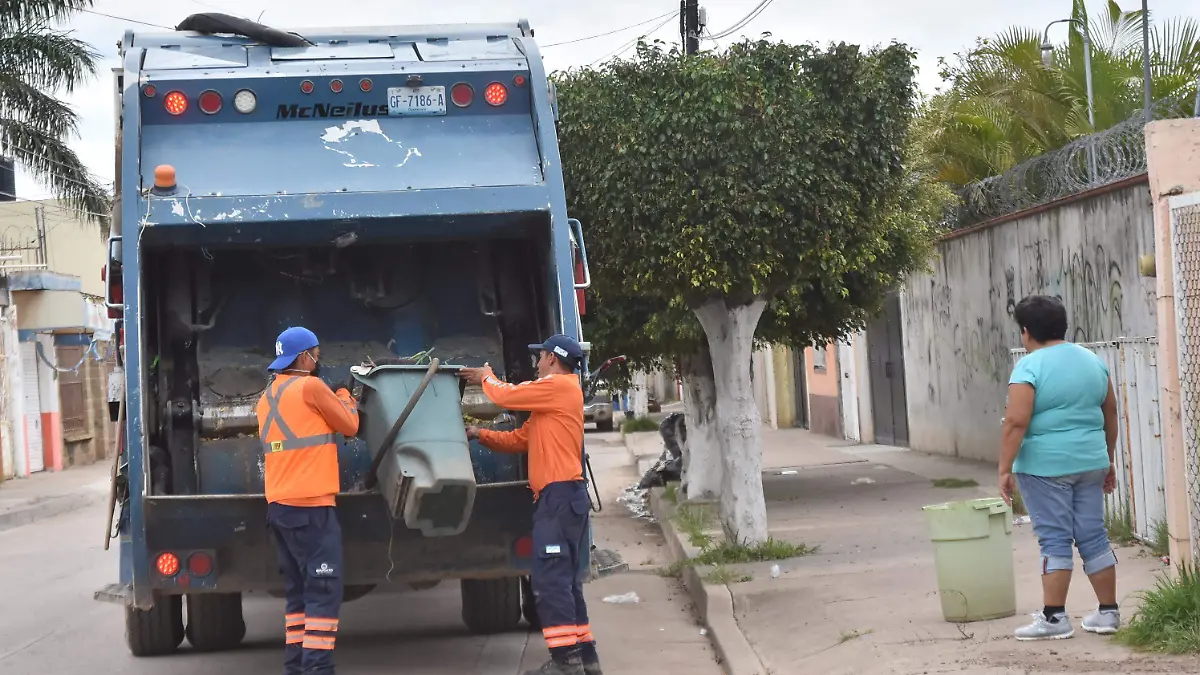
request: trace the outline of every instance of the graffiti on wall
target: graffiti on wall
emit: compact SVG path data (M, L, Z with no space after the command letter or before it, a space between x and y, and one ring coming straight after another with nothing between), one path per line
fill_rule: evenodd
M1125 293L1122 280L1123 272L1121 262L1101 245L1083 249L1061 249L1052 253L1050 241L1045 238L1021 247L1018 258L1022 273L1018 279L1015 265L1009 265L1005 271L1006 312L1011 317L1020 298L1032 294L1051 295L1061 300L1066 307L1068 316L1068 339L1077 342L1101 341L1123 336ZM1053 268L1049 265L1051 261L1058 264Z

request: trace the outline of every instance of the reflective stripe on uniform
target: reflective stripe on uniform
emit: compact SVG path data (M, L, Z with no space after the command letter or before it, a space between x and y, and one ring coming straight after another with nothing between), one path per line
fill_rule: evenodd
M305 437L297 437L285 423L278 409L278 405L285 390L303 378L292 378L281 384L273 394L269 386L265 393L265 400L267 404L267 410L260 434L265 452L277 452L303 449L322 446L336 442L335 434L323 434ZM273 424L277 426L284 439L275 441L266 441Z
M579 626L557 626L555 627L548 627L543 629L543 635L549 648L568 647L576 645L579 641L578 633L579 631Z
M335 647L335 638L333 637L306 635L302 644L304 649L327 650L333 650Z

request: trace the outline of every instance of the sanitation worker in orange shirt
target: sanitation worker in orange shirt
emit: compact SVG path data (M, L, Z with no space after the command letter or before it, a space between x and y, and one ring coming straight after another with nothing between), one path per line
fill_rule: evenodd
M582 476L583 420L583 396L578 371L582 365L583 353L579 342L564 335L554 335L542 344L529 346L538 355L537 368L538 379L514 385L498 380L489 366L461 371L461 376L471 384L481 384L486 397L500 407L532 413L524 425L511 433L469 427L466 434L491 450L501 452L528 452L529 480L536 504L532 532L534 556L531 577L537 612L552 659L541 668L526 675L602 675L594 638L590 629L579 570L581 556L587 552L590 502Z
M344 387L334 393L319 377L320 348L315 333L295 326L282 332L275 345L276 359L268 368L276 374L256 407L265 460L265 490L268 503L268 526L275 540L286 593L285 675L334 675L333 653L343 592L341 530L335 511L335 499L340 487L336 435L355 436L359 425L356 401Z

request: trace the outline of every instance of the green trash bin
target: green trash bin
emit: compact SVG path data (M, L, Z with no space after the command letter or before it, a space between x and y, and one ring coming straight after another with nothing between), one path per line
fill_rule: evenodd
M935 556L939 595L945 621L957 623L991 620L1013 616L1016 612L1016 599L1012 544L1012 510L1001 498L986 498L927 506L923 508L930 530Z

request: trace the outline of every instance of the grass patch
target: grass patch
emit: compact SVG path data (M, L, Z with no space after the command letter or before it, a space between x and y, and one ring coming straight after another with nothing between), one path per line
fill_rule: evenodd
M679 482L671 482L666 485L662 497L671 503L676 504L678 503L678 494Z
M729 568L723 565L715 565L702 579L707 583L721 585L725 585L752 581L754 577Z
M979 483L973 479L947 478L942 478L932 480L934 488L955 489L978 487Z
M685 504L677 508L673 518L673 522L677 529L687 537L691 545L702 549L712 545L712 537L706 532L716 524L716 515L712 506L708 504Z
M682 577L682 571L687 563L686 561L677 561L667 566L659 568L657 572L661 577L678 578Z
M1131 510L1126 502L1115 509L1105 508L1105 525L1109 535L1110 541L1121 546L1130 546L1140 543L1135 534Z
M636 418L625 420L621 425L621 434L644 432L658 431L660 425L649 417L636 417Z
M1195 567L1184 565L1179 567L1177 575L1172 578L1161 576L1155 588L1144 593L1141 607L1126 627L1115 635L1115 641L1139 650L1171 654L1184 654L1200 652L1200 576Z
M1013 490L1011 507L1014 515L1019 516L1029 515L1019 490Z
M705 547L694 560L695 564L712 565L738 564L780 560L814 554L819 549L803 544L794 544L789 542L768 538L763 544L752 546L726 541Z
M1153 556L1161 558L1169 555L1169 531L1166 521L1159 521L1154 524L1152 538L1148 545Z
M854 630L856 631L845 631L840 634L838 644L842 644L865 636L873 633L873 630L860 631Z

